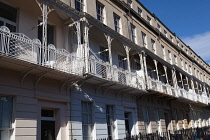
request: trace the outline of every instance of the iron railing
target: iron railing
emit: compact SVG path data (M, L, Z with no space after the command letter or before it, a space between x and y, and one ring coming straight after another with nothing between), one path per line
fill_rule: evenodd
M137 74L135 73L130 72L127 70L125 70L114 65L113 66L108 63L96 58L95 56L91 55L89 59L89 67L90 73L98 77L112 81L117 82L123 85L129 86L135 88L143 90L145 90L145 83L143 78Z
M75 53L70 53L67 51L63 49L56 49L54 45L50 44L47 46L42 46L40 40L38 39L31 39L25 35L21 33L11 33L9 29L7 27L3 26L1 27L0 28L0 54L9 57L16 59L21 60L35 64L54 69L64 72L81 76L83 74L84 62L84 58L78 58Z
M127 136L123 139L119 139L122 140L200 140L207 136L207 135L209 132L209 127L204 127L202 128L198 128L184 129L172 132L172 131L163 132L149 133L150 134L143 133L139 133L138 135L128 136ZM108 138L103 138L101 139L96 139L99 140L112 140Z
M206 94L207 93L197 94L193 91L189 89L190 90L187 90L183 88L175 88L168 84L166 84L162 82L157 80L150 77L148 77L148 85L149 89L161 92L162 93L164 93L175 97L179 97L184 98L188 100L190 100L194 102L199 102L204 104L208 104L209 102L208 98Z

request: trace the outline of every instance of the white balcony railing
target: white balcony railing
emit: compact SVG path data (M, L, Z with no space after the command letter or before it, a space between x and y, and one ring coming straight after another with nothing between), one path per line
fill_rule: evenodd
M196 102L198 101L204 104L208 104L209 102L209 100L205 93L200 94L196 94L192 89L186 90L182 88L178 87L180 88L175 88L171 86L168 84L163 83L160 81L154 79L150 77L148 77L148 88L152 90L153 90L166 94L170 95L174 97L179 97L187 99L188 100L192 100L190 101Z
M63 49L56 49L54 45L50 44L46 47L42 47L40 40L36 39L31 39L25 35L20 33L11 33L9 29L6 27L2 26L1 28L0 26L0 54L3 55L20 60L21 60L35 64L54 69L64 72L81 76L83 73L84 63L84 59L82 58L77 58L75 54L71 54L67 51Z
M0 54L12 58L25 61L31 63L50 68L60 71L81 76L83 75L83 70L85 65L83 56L79 56L74 53L70 53L63 49L57 49L54 45L50 44L46 47L42 46L40 40L36 39L31 39L25 35L21 33L11 33L7 27L3 26L0 29ZM145 83L143 77L139 76L137 73L133 73L123 69L119 68L118 69L116 65L112 66L107 62L103 62L102 60L97 59L93 56L90 56L89 61L89 67L90 73L95 75L95 76L116 82L135 88L143 90L145 89ZM169 85L157 80L148 77L148 88L157 91L176 97L182 97L197 102L197 101L206 104L210 103L210 100L205 93L199 92L201 94L195 94L197 93L191 90L187 91L183 89L177 89Z
M105 62L99 59L92 55L91 55L89 59L89 69L90 73L98 77L108 80L120 83L121 84L129 86L135 88L143 90L145 89L145 84L144 79L135 73L130 72L121 68L118 68L118 67L114 65L112 66L107 62Z

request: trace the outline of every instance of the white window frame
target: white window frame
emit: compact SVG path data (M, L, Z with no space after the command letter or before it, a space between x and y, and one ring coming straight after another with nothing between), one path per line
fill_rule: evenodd
M92 102L90 102L82 101L81 104L81 108L82 122L82 127L90 127L91 131L91 134L88 134L88 136L84 136L83 134L83 139L84 139L88 138L93 139L93 131L94 127L93 118L93 106ZM88 116L88 120L89 118L90 120L89 116L90 118L91 116L91 122L89 119L88 121L88 123L83 123L83 118L84 116ZM86 105L86 109L88 104L90 106L90 110L84 111L83 109L83 105ZM84 133L83 131L82 133Z
M112 134L111 138L114 139L115 139L115 129L116 131L115 124L116 117L115 114L115 106L113 105L106 105L106 113L107 127L107 131L108 137L109 139L109 133L108 135L109 131L108 133L108 127L110 127L114 130L112 130ZM108 124L108 120L110 118L114 119L112 120L114 121L110 124ZM109 109L109 114L107 114L108 111L107 110L109 108L113 108L110 110L112 110L111 114ZM112 119L109 120L110 121Z
M162 51L163 59L166 60L165 49L165 48L162 44L161 47Z
M152 38L151 41L151 46L154 53L156 54L156 47L155 42Z
M132 42L136 43L136 28L131 22L130 26L131 32L131 38Z
M164 32L165 37L167 37L167 31L165 29Z
M120 16L116 15L118 14L113 13L114 19L114 24L115 28L114 26L116 32L121 33L121 29L120 24L121 19ZM117 23L117 24L116 25L116 23Z
M180 57L181 67L183 70L184 68L183 59L181 58Z
M142 107L142 113L144 121L145 129L145 131L147 134L150 133L150 121L149 116L148 107ZM148 128L146 128L146 125L148 125ZM145 112L144 113L144 111L145 111ZM145 115L147 116L144 116ZM148 120L145 120L146 119Z
M160 24L157 23L157 28L159 31L160 32L161 32L161 28Z
M172 64L171 52L172 51L168 50L168 54L169 62Z
M178 56L174 55L174 62L176 66L177 64L177 57Z
M105 19L104 14L105 16L104 11L104 5L98 1L96 1L96 6L97 20L98 20L103 23L104 23ZM98 14L98 10L99 8L99 12Z
M147 36L144 32L140 32L142 33L142 42L144 47L147 48Z
M142 9L138 7L138 13L142 18L142 13L143 13Z
M151 26L151 22L152 20L148 15L147 17L147 21Z
M173 37L170 35L171 42L173 42Z
M80 12L84 12L84 0L75 0L75 9ZM76 5L77 1L79 4L81 9L77 9Z
M14 112L14 101L13 97L9 96L1 96L0 94L0 102L6 101L4 102L6 102L8 97L10 97L11 98L12 108L10 108L11 110L10 111L12 112L11 116L10 120L11 118L10 122L11 121L10 123L10 127L6 128L1 128L0 126L0 133L3 132L8 132L9 130L10 135L9 137L11 140L14 136L13 132L14 128L14 122L13 124L14 120L13 116ZM3 110L5 110L4 108ZM2 115L1 113L0 115ZM8 119L8 116L7 117Z

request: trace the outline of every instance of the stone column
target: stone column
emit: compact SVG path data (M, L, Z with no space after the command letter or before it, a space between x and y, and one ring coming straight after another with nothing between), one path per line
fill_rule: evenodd
M164 66L163 67L164 69L167 82L168 85L169 83L167 72L167 66L162 65Z
M186 82L188 87L188 91L190 89L189 86L188 77L186 77Z
M182 75L183 74L179 73L181 78L182 86L183 90L184 88L184 86L183 82Z
M177 88L178 87L177 83L176 72L175 68L172 68L172 78L174 87Z
M160 81L159 78L158 72L157 63L158 63L157 60L153 59L155 65L157 77L158 81Z
M126 58L127 61L128 71L131 72L130 63L129 53L130 49L128 46L124 45L125 51L126 49L126 53L127 59Z
M111 44L113 40L113 39L110 35L106 35L105 33L105 36L107 40L108 46L109 56L109 60L111 67L113 64L112 57Z
M85 59L85 70L87 74L89 71L89 66L88 62L89 58L89 49L90 51L89 44L89 27L90 29L89 24L86 18L84 18L84 22L85 20L84 25L84 41L85 47L84 45L85 51L84 50L85 55L84 53L85 57L84 55Z
M143 63L144 67L143 68L145 75L145 79L146 87L148 88L149 83L148 82L148 75L146 61L146 56L147 56L145 52L143 51L142 50Z
M193 77L192 79L191 77L191 83L192 89L195 93L194 84Z

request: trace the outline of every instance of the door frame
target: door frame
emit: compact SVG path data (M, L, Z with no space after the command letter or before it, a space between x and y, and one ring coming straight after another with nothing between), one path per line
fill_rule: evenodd
M67 114L66 113L66 105L68 104L55 102L51 102L40 100L38 102L38 112L37 129L37 139L41 139L41 120L43 120L43 118L41 116L41 110L44 109L54 110L55 128L55 138L56 140L60 140L67 139L66 130L67 125L66 120L66 118L65 118ZM51 119L52 121L52 118Z

